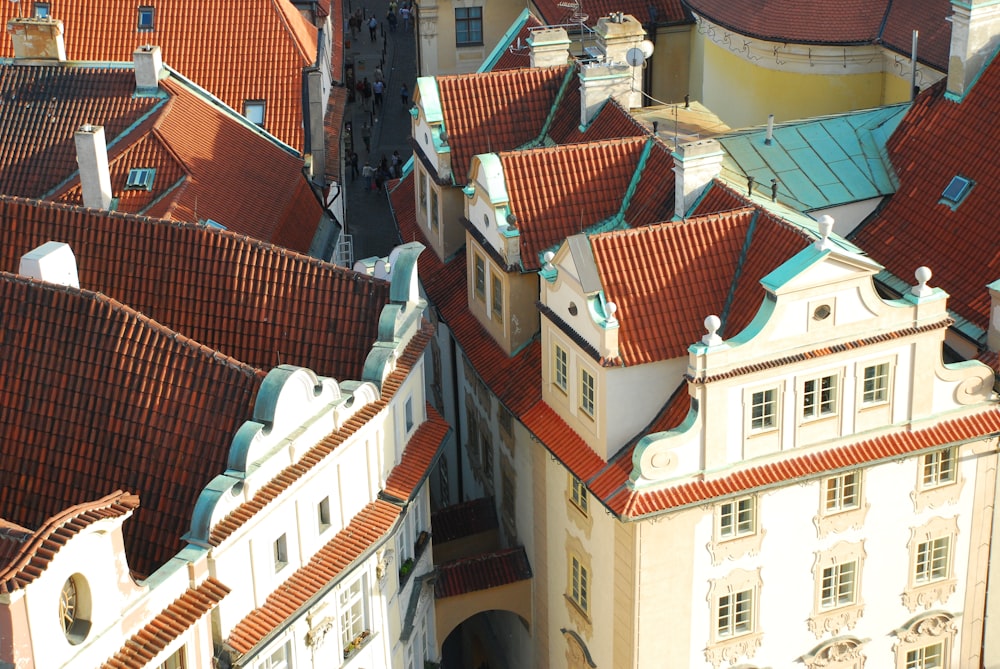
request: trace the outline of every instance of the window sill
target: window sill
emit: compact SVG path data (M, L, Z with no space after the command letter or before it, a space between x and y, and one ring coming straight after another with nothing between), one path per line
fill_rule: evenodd
M828 632L834 636L840 635L842 628L853 629L862 615L864 607L863 603L848 604L838 607L814 612L807 622L809 629L818 639L824 636Z
M718 566L726 560L733 560L746 555L756 555L760 552L763 538L767 532L759 527L756 533L733 538L716 538L706 546L712 558L713 565Z
M592 624L591 619L587 611L582 608L570 595L564 593L564 597L571 606L574 611L584 619L587 624Z
M928 610L937 603L944 605L957 588L957 579L949 578L909 587L904 591L901 597L903 605L912 613L921 607Z
M484 44L483 42L468 42L464 43L456 43L456 48L470 48L479 47L481 48Z
M911 491L910 495L916 512L922 512L928 508L936 508L957 503L964 487L964 477L959 477L954 481L932 487L920 488Z
M828 511L822 510L813 520L819 538L823 538L834 532L843 532L851 528L859 528L863 526L871 504L867 503L862 506L840 511Z
M366 646L370 643L374 636L370 630L365 630L359 635L349 644L343 649L343 657L345 665L354 657Z
M759 632L750 632L742 635L714 641L705 649L705 657L716 669L720 669L723 664L735 664L741 658L749 658L753 657L757 649L761 647L763 634Z

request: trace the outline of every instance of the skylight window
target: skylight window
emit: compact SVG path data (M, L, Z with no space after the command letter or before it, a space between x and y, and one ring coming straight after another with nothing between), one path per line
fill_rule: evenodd
M973 186L973 182L965 177L955 175L949 184L942 194L942 201L950 206L954 209L964 199Z
M140 6L138 9L138 30L154 30L154 24L155 8L152 6Z
M132 168L129 172L125 186L126 190L142 190L151 191L155 175L155 169L151 168Z
M265 107L266 105L264 100L246 100L244 103L244 116L253 123L263 128L265 115Z
M47 2L33 2L33 13L36 18L49 18L50 12L50 4Z

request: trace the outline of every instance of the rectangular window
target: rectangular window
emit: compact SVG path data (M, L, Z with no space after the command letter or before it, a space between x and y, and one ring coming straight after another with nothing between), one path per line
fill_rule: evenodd
M866 405L880 404L888 401L889 363L882 363L875 365L865 367L864 372L862 403Z
M455 8L456 46L482 45L483 41L482 7L469 7L467 8Z
M155 168L131 168L128 174L125 186L126 190L142 190L151 191L155 176Z
M317 507L318 525L321 534L331 526L331 518L329 497L324 497L319 503Z
M186 669L187 665L186 659L186 648L182 646L156 669Z
M282 534L274 543L273 548L273 552L275 572L279 571L288 564L287 542L286 535Z
M153 6L138 6L138 22L137 26L140 31L154 30L154 22L155 10Z
M751 430L758 431L772 429L777 426L777 392L774 388L765 390L752 393L751 402Z
M413 429L414 423L412 405L412 398L407 398L407 399L404 405L405 430L407 434Z
M418 201L421 214L426 214L427 206L427 178L422 168L416 168L417 179Z
M926 454L923 458L921 483L923 488L931 488L952 483L956 480L956 457L954 448L950 448Z
M583 412L590 417L593 418L595 414L595 378L586 370L581 370L581 388L580 407Z
M357 649L363 639L364 633L368 632L364 596L364 581L363 576L342 589L339 594L341 634L346 656L352 651Z
M292 665L291 658L291 642L287 642L282 646L271 653L260 666L260 669L291 669Z
M737 593L723 595L718 599L717 616L717 636L721 639L741 635L752 631L753 590L745 590Z
M491 292L492 304L491 308L493 320L503 323L503 285L499 276L491 273Z
M50 13L50 4L47 2L33 2L33 15L37 18L48 18Z
M944 660L944 643L941 642L907 652L905 669L941 669L945 667Z
M803 391L802 418L816 418L835 414L837 410L836 394L837 388L837 375L830 375L805 381Z
M572 481L571 486L571 502L586 516L588 512L588 495L586 487L582 481L574 476L571 476Z
M431 188L430 197L430 224L432 229L437 230L439 225L439 210L438 193L436 189Z
M492 486L493 468L493 453L492 444L487 430L481 430L481 459L483 475L487 482Z
M825 483L825 509L828 514L858 508L860 501L860 479L858 471L828 478Z
M852 561L825 568L822 573L821 594L820 602L823 609L830 609L855 603L855 590L857 562Z
M755 517L755 497L746 497L720 504L719 523L719 536L723 539L729 539L754 534L756 530Z
M475 253L474 262L474 273L475 296L481 301L485 301L485 259L480 255Z
M251 122L258 126L264 127L266 104L264 100L248 100L244 102L244 116Z
M914 577L916 583L926 583L941 580L947 578L949 574L950 544L950 537L942 537L918 544Z
M567 352L558 345L555 345L554 356L554 384L565 393L568 388L568 363Z
M589 609L589 576L587 568L583 566L577 556L574 555L571 560L571 599L586 613Z

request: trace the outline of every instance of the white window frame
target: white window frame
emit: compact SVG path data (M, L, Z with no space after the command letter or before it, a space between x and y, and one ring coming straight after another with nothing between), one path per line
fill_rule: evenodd
M271 651L269 655L257 666L257 669L292 669L293 665L292 652L292 645L291 641L286 641L285 643Z
M585 484L578 478L570 473L571 482L570 497L570 502L586 517L589 511L589 505L588 492Z
M362 575L341 587L338 596L338 618L342 645L345 650L359 637L366 632L371 632L369 617L366 577Z
M860 470L850 471L825 479L823 484L824 496L824 514L829 515L858 509L861 505L862 485L862 479Z
M725 541L753 535L757 533L757 521L756 498L752 495L729 500L718 505L717 524L717 535L720 541Z
M888 361L880 361L873 364L864 364L860 378L861 386L861 407L879 406L889 403L891 398L893 365ZM872 374L868 375L871 369Z
M317 503L317 519L319 534L322 534L332 526L332 520L329 496L326 496Z
M952 537L948 535L936 537L917 543L915 551L913 582L917 585L923 585L948 579L951 573L952 553Z
M589 567L585 564L579 555L573 553L570 557L570 583L569 598L584 614L589 615L590 593L591 584Z
M275 573L280 572L284 567L288 565L288 555L287 534L283 533L272 543L272 554Z
M37 18L49 18L50 14L50 2L33 2L32 15Z
M906 669L942 669L948 666L947 658L945 654L947 645L944 639L936 642L907 651L905 662ZM934 649L934 656L929 656L927 652ZM933 664L928 662L933 660Z
M504 305L504 289L503 282L499 274L491 271L490 274L491 300L491 317L495 322L502 323L504 317L503 313Z
M780 390L777 386L756 389L749 392L749 407L748 422L751 435L775 431L780 427ZM761 408L758 416L758 407Z
M924 454L920 462L920 489L927 490L953 484L958 481L957 468L958 460L956 447L951 447Z
M596 418L596 402L597 398L596 387L596 377L588 369L580 367L580 395L579 408L586 416L592 419Z
M811 421L836 416L839 410L839 399L838 395L840 387L839 374L832 373L806 379L803 383L801 394L802 401L801 406L801 417L803 421Z
M857 588L860 569L859 560L848 560L850 561L839 562L823 568L820 575L820 589L819 608L825 611L853 605L857 600Z
M569 361L568 351L558 343L553 343L553 385L563 393L568 395Z
M716 625L715 630L716 638L721 640L733 638L752 633L754 629L754 618L755 592L753 588L748 588L737 592L721 594L716 601Z
M486 278L488 273L485 259L483 255L474 250L473 277L474 297L479 301L485 303L486 297Z

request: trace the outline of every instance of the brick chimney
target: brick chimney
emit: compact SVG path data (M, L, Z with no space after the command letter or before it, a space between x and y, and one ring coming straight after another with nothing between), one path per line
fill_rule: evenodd
M49 18L28 17L30 18L13 18L7 21L7 30L12 38L15 59L36 60L54 60L62 62L66 60L66 54L63 36L63 26L62 21Z
M673 153L675 178L675 217L684 218L688 211L712 180L720 174L724 155L721 145L714 138L679 145Z
M533 31L527 41L530 51L530 67L548 67L565 65L569 60L570 41L565 28L557 27Z
M628 55L631 49L642 48L646 33L640 22L631 15L618 12L600 19L595 28L598 46L607 62L627 64L630 62ZM620 100L626 108L642 107L642 65L630 67L632 80L628 101Z
M993 0L952 0L951 33L951 42L947 81L947 92L958 97L963 97L973 83L989 57L994 53L1000 43L1000 6Z
M103 126L85 124L74 134L84 207L107 210L111 207L112 195L106 141Z
M137 48L133 53L134 66L136 79L136 92L139 94L158 91L158 84L163 68L161 47L152 45L144 45Z
M579 73L581 105L581 126L586 127L596 116L605 102L610 98L614 98L625 107L629 106L632 84L631 68L626 63L611 63L598 62L587 64L581 64Z
M20 260L18 274L27 277L37 279L51 283L79 288L78 270L75 256L70 246L62 242L50 241L23 255Z

